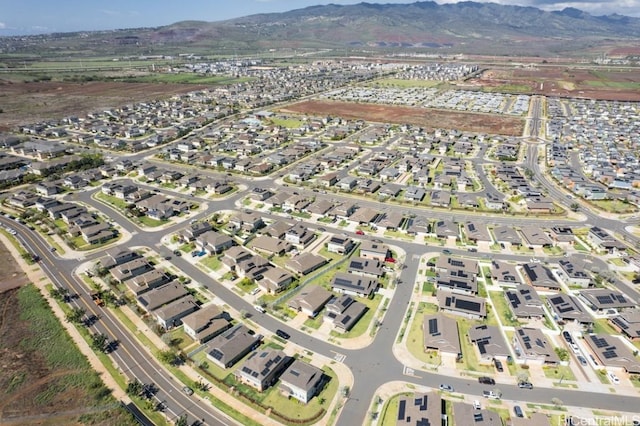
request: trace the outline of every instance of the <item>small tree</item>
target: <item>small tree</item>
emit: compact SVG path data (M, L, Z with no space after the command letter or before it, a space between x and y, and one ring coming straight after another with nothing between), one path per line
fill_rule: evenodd
M99 351L104 351L108 339L106 335L101 333L96 333L98 334L93 334L91 337L91 346L94 350Z
M143 389L143 385L138 379L134 379L134 380L129 382L127 385L126 394L132 396L136 396L141 394Z
M178 363L179 359L178 355L173 351L171 350L167 350L163 351L158 352L158 359L162 362L166 364L173 365Z
M77 307L75 308L74 308L67 314L65 318L67 322L75 323L79 323L82 321L82 317L84 316L86 312L83 308Z
M183 414L175 420L175 426L186 426L188 425L187 420L187 415L185 414Z
M562 407L563 403L559 398L555 397L551 400L556 409L560 409Z
M580 206L577 202L573 202L572 204L571 202L570 208L573 212L577 212L579 210Z

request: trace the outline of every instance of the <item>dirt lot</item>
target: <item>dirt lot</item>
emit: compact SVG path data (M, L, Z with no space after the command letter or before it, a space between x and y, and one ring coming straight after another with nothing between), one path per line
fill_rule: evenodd
M4 246L0 242L0 254L3 260L3 267L0 271L0 283L11 282L14 288L0 292L0 425L65 425L88 424L100 425L133 424L130 418L117 403L92 369L85 358L75 346L34 285L26 285L26 279L23 273L16 273L18 267Z
M12 82L0 80L0 106L4 111L0 116L0 131L22 124L36 122L48 119L58 119L71 115L82 115L94 110L114 107L146 100L151 100L165 98L175 94L188 92L200 89L208 86L185 84L129 83L111 82L92 82L80 83L58 82Z
M24 271L20 268L16 262L14 262L12 256L4 245L0 241L0 259L3 259L2 264L2 268L0 268L0 294L8 290L20 287L28 282L28 279Z
M537 64L529 67L513 68L507 69L493 68L486 70L479 78L468 80L469 84L476 86L497 88L495 89L514 87L528 89L530 94L540 94L548 96L573 97L590 99L632 101L640 101L640 69L620 69L601 67L552 66L552 65Z
M378 122L418 125L428 129L445 128L481 133L522 136L524 123L523 119L485 114L458 112L419 108L370 104L364 104L330 101L305 101L288 106L281 111L301 114L324 115L335 115L346 118Z

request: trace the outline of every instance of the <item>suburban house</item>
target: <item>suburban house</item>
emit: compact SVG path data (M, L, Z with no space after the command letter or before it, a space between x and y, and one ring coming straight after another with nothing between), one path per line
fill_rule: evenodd
M283 371L289 364L291 360L283 351L266 348L267 349L252 353L250 357L236 370L235 375L237 380L256 389L261 393L276 382Z
M507 226L496 226L493 230L494 240L495 238L496 243L503 244L522 245L522 240L520 236L514 228Z
M187 295L188 293L184 286L177 282L170 282L146 292L137 298L139 305L148 312L150 312Z
M206 222L197 222L189 224L186 228L180 231L179 232L180 237L187 241L193 241L199 237L203 234L209 231L212 231L213 229L210 223L205 221Z
M322 388L326 380L322 370L319 368L305 362L295 359L280 377L280 383L279 388L282 394L286 397L291 397L296 399L305 404L309 402Z
M258 280L258 286L269 294L278 293L284 290L294 279L292 275L281 267L276 266L268 268L262 275L262 278Z
M525 244L528 248L532 249L546 247L550 247L553 245L553 241L538 227L534 226L523 226L520 230Z
M311 242L315 240L316 236L314 232L310 231L307 227L303 225L298 223L289 229L285 234L285 241L293 245L297 248L301 250L307 247Z
M242 324L238 324L215 337L211 340L207 346L207 357L217 365L223 368L229 368L261 343L262 336L252 334L250 330Z
M595 356L599 364L609 368L616 368L624 370L628 374L640 374L640 362L634 354L622 341L620 337L604 334L589 334L583 338L590 350Z
M368 259L360 257L354 257L350 259L348 269L348 273L370 277L379 278L384 275L383 264L379 260L375 259Z
M485 362L490 362L497 357L505 359L510 355L509 347L503 336L499 327L495 326L491 326L484 324L480 324L471 327L468 332L468 337L471 342L474 343L479 355L479 359Z
M211 254L215 254L220 253L226 249L232 247L235 243L232 238L227 235L218 232L213 230L211 230L203 233L196 238L196 244L200 250L205 251Z
M167 330L181 324L181 319L187 315L199 309L199 307L194 299L190 294L153 311L158 323Z
M339 236L333 235L327 244L327 251L333 253L341 254L343 255L349 253L353 248L355 244L350 238L346 237Z
M503 424L499 413L488 409L475 409L472 405L461 402L453 402L453 418L456 419L456 424L464 425L483 426L502 426Z
M333 290L339 293L362 297L371 297L372 295L377 289L379 285L377 279L347 273L338 272L335 275L330 284L332 289Z
M252 248L260 251L270 255L275 255L282 256L284 253L290 251L292 247L290 243L265 235L261 235L251 241Z
M225 331L232 326L228 315L217 305L211 304L186 316L182 320L185 333L201 344L210 340L214 337Z
M368 309L366 305L353 299L350 295L345 294L334 298L326 305L326 311L324 319L330 321L338 331L345 332L349 331L365 313Z
M514 348L517 357L529 361L536 361L545 364L551 364L555 365L561 363L557 355L552 344L548 341L546 336L540 329L534 328L516 327L512 344Z
M302 289L298 295L290 300L288 304L289 307L295 310L303 313L309 317L314 318L334 296L331 292L322 287L314 285L309 285Z
M423 321L424 350L427 351L433 350L437 351L441 354L451 354L456 356L457 358L462 356L461 346L458 325L456 320L441 313L429 315L425 315Z
M534 287L527 285L519 285L512 289L505 290L505 297L507 300L509 308L515 317L520 318L543 318L544 316L543 302Z
M439 307L441 311L470 318L481 319L486 317L486 299L474 296L454 293L445 290L437 291L437 298Z
M547 297L547 304L549 307L556 320L569 321L575 321L584 324L589 324L593 323L593 319L590 314L585 311L577 297L562 293L558 293L551 296Z
M537 288L541 288L547 290L560 290L561 285L557 280L550 269L538 263L527 263L522 266L523 277L526 283L527 284Z
M460 237L460 228L458 224L452 221L444 219L446 220L437 220L435 223L433 232L437 238L448 238L453 237L457 239Z
M632 341L640 339L640 309L634 309L623 312L619 315L609 318L609 323L618 331Z
M523 284L524 282L517 270L516 265L505 261L497 260L492 260L490 270L491 272L492 282L501 286L517 286Z
M622 293L620 291L603 288L597 288L599 289L584 290L579 293L579 298L592 310L597 313L602 314L609 312L617 314L617 311L629 308L634 308L637 304L628 298Z
M285 262L285 267L300 275L306 275L320 268L325 265L328 261L322 256L307 252L303 252L293 257Z
M114 279L120 282L123 282L138 275L142 274L153 269L153 267L148 263L146 259L142 258L134 258L134 259L124 263L119 264L115 266L110 269L111 274Z
M566 284L573 286L579 286L583 288L588 288L591 284L591 279L584 269L584 262L580 265L576 264L569 260L562 259L558 261L559 267L557 271L559 277L564 280Z
M109 269L138 258L141 257L138 253L131 250L127 248L118 247L114 247L106 251L106 256L100 259L100 266Z
M372 241L367 240L363 240L360 246L360 257L367 259L376 259L382 262L384 262L387 257L388 259L389 249L387 245Z
M612 254L616 253L620 251L625 251L627 247L625 244L619 241L612 236L607 232L598 227L594 226L590 228L590 229L587 235L587 241L595 247L600 250L606 251L607 253Z
M402 396L398 402L398 412L396 422L396 426L416 426L441 425L443 420L442 407L442 397L437 391L433 391L426 393L416 393L412 396Z
M125 286L135 295L138 296L143 293L160 286L169 282L170 278L163 271L156 269L151 269L146 272L135 276L124 281Z

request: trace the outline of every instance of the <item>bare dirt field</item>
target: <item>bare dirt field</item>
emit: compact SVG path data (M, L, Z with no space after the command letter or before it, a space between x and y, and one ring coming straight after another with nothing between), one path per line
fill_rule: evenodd
M186 84L130 83L118 82L86 82L82 83L60 82L16 82L4 81L0 79L0 106L4 112L0 116L0 130L6 130L17 125L31 123L49 119L58 119L71 115L82 115L97 109L110 108L146 100L151 100L169 97L175 94L184 93L204 88L209 86Z
M6 291L20 287L28 283L28 278L24 271L19 266L16 262L14 262L11 254L4 245L0 241L0 259L2 259L2 268L0 268L0 294Z
M329 101L306 101L287 106L282 112L317 115L336 115L344 118L355 119L377 122L418 125L427 128L434 129L438 128L451 129L481 133L522 136L524 125L523 119L485 114L448 111L409 107Z
M602 100L640 101L640 70L628 68L624 69L604 67L554 66L541 64L526 67L505 69L495 68L490 68L479 77L468 81L471 85L499 90L503 89L516 88L522 92L550 96L571 97Z

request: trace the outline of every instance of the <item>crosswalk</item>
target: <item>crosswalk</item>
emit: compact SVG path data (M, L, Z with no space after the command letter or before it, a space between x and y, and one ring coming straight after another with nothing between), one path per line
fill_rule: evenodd
M334 360L335 360L342 363L346 359L346 355L333 351L331 351L335 353Z

